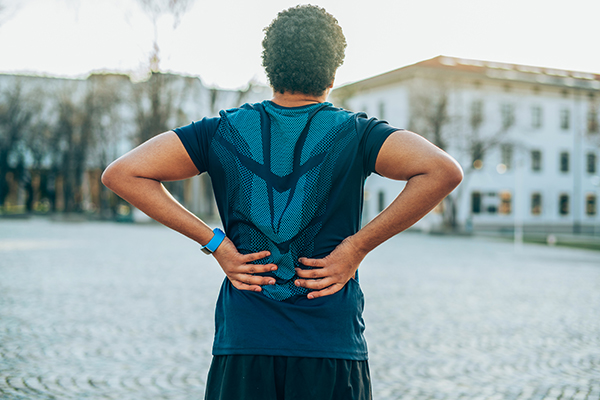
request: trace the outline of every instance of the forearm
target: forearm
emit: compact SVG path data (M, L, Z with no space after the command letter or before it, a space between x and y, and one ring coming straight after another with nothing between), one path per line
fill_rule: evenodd
M375 218L355 234L347 238L342 242L326 257L322 259L299 258L300 263L314 268L308 270L301 268L296 268L296 273L300 278L296 280L295 285L315 290L308 295L309 299L330 295L341 289L355 273L366 254L388 239L412 225L435 207L458 183L454 174L454 181L451 170L441 171L430 174L422 174L416 175L409 179L404 189L392 203Z
M209 242L213 235L211 228L181 205L165 188L160 181L151 179L125 175L105 179L105 185L131 204L155 220L176 231L203 245Z
M432 210L438 204L453 190L456 185L448 181L442 176L426 174L415 176L409 179L404 189L388 207L367 224L358 232L350 238L352 243L360 253L365 255L390 238L410 227Z

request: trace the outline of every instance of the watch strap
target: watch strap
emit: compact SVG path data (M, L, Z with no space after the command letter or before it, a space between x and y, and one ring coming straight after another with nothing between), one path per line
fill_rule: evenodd
M212 239L204 246L200 249L206 254L209 255L216 251L220 244L221 244L225 237L225 233L220 229L216 227L213 231L214 235Z

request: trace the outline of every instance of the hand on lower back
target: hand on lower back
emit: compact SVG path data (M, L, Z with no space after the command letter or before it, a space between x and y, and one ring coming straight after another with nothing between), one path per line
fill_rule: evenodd
M221 244L213 254L213 255L235 288L242 290L254 291L258 292L262 290L261 286L275 284L275 280L273 277L257 276L253 274L275 271L278 267L274 264L250 264L251 262L262 259L270 255L268 251L246 254L241 254L230 239L226 237Z
M295 280L296 285L302 287L314 290L306 296L310 299L330 295L335 293L342 289L347 282L354 277L359 266L365 255L360 253L352 243L351 236L343 241L325 258L319 259L300 258L299 261L302 265L313 267L315 269L308 269L296 268L296 272L300 279Z

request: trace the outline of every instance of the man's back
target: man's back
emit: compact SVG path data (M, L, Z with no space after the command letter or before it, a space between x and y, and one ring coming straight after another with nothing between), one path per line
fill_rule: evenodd
M459 165L449 156L418 135L332 107L325 102L334 82L336 69L343 63L346 41L336 18L317 6L305 5L282 11L265 30L262 58L273 92L273 99L258 105L251 105L157 136L111 164L103 174L103 182L122 197L158 221L200 243L204 252L213 255L226 275L216 304L214 356L207 381L206 400L248 399L275 400L305 399L326 400L370 399L370 381L363 321L363 296L356 278L357 269L366 255L384 241L412 225L441 201L463 179ZM160 182L188 178L205 171L210 174L226 234L210 227L176 202ZM392 179L408 181L402 193L374 219L361 228L360 219L364 179L373 171Z
M259 103L221 112L216 129L210 130L182 128L175 130L187 148L201 142L206 148L199 151L188 149L190 153L206 154L205 159L195 162L207 169L211 177L222 220L228 236L242 253L252 253L266 249L272 254L259 262L276 264L279 269L268 274L276 279L276 285L263 287L263 293L272 299L284 300L294 296L307 294L308 290L294 284L299 257L325 257L344 239L360 229L364 179L372 172L374 161L367 158L396 129L375 120L367 120L360 115L334 107L329 103L321 103L299 107L282 107L270 101ZM198 139L194 136L203 134L210 137Z

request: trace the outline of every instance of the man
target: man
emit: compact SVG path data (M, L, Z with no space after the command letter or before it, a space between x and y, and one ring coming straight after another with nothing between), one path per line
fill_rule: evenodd
M274 92L272 100L220 112L220 117L204 119L153 138L112 163L103 174L104 184L153 218L198 242L205 252L214 256L226 275L216 306L216 326L212 363L206 387L206 399L371 399L371 390L362 315L363 299L356 272L365 255L381 243L417 222L458 185L463 171L449 155L414 133L391 127L385 122L337 108L326 102L337 68L342 64L346 42L338 22L322 8L308 5L285 10L265 29L263 63ZM160 182L184 179L206 171L210 174L225 233L211 228L176 202ZM360 221L364 181L372 171L392 179L408 181L404 190L389 207L361 229Z

